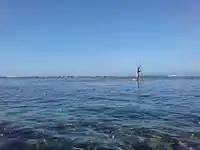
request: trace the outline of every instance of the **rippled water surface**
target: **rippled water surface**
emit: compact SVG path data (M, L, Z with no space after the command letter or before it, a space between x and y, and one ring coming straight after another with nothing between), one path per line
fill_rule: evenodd
M154 149L176 149L180 148L184 149L191 147L195 149L199 149L200 141L200 79L159 79L145 80L140 84L139 89L131 79L77 78L2 78L0 81L0 142L2 149L9 146L14 149L12 146L21 150L31 149L60 150L109 150Z

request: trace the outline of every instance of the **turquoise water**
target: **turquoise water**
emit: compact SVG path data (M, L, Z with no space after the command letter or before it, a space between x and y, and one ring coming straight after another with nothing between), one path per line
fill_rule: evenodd
M10 145L23 149L68 150L86 149L91 150L103 150L160 149L177 149L184 144L183 148L191 147L198 149L200 142L200 78L147 78L140 84L139 89L131 78L119 78L115 77L105 78L101 77L91 78L90 77L84 78L79 77L75 78L66 78L0 78L0 143L2 145L11 139L16 139L15 143ZM174 148L171 144L176 143ZM182 142L177 144L177 141Z

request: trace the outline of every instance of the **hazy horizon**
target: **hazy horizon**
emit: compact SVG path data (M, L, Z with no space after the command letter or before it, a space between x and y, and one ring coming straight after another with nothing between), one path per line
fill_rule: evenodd
M134 1L130 0L124 1L119 0L101 1L86 0L68 1L32 1L20 0L16 1L0 0L0 7L0 76L60 76L64 75L75 76L126 76L135 75L137 65L142 64L144 74L149 75L173 74L182 75L200 75L200 50L200 8L200 1L196 0L191 1L185 0L174 0L162 1L158 0L146 1Z
M30 75L28 76L0 76L0 78L4 78L4 77L8 78L17 77L23 77L21 78L26 77L131 77L135 78L137 76L131 75L39 75L41 76L35 75ZM175 74L169 74L169 75L165 74L159 74L155 75L154 73L154 75L150 74L147 74L142 76L143 77L170 77L170 75L173 75ZM200 75L176 75L173 77L171 78L178 77L200 77Z

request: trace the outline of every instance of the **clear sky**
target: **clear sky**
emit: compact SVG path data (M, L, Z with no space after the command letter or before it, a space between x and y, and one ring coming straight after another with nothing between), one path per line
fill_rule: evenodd
M200 0L99 0L0 0L0 75L14 75L18 76L37 75L135 75L136 65L142 64L144 74L167 74L171 73L184 74L200 74Z

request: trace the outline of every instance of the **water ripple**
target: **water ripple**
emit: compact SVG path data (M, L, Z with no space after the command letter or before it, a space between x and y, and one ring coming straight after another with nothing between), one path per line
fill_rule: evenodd
M0 142L2 147L13 146L18 148L33 149L56 149L60 150L64 149L75 150L79 149L110 150L153 149L176 149L180 148L185 149L192 147L196 149L200 149L200 103L199 99L200 83L194 79L182 79L172 80L166 79L154 80L141 84L139 90L134 83L120 79L91 79L71 78L73 79L59 78L28 78L24 79L0 79Z

